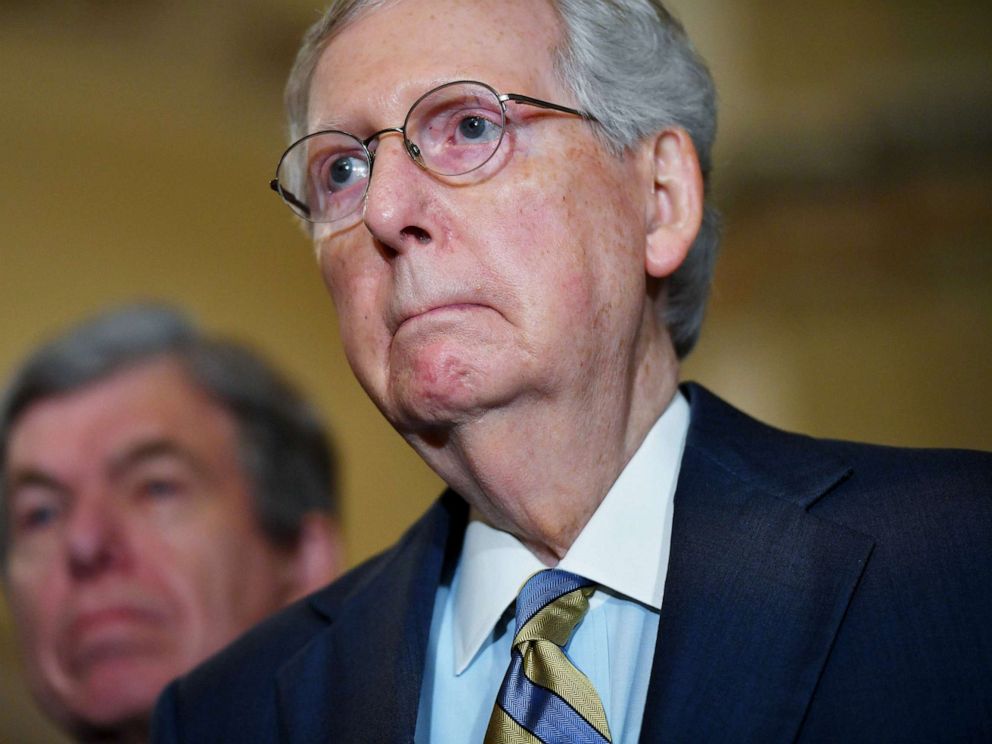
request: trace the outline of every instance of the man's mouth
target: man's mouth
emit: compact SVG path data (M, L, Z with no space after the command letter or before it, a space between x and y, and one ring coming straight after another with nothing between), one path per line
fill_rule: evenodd
M77 638L100 631L105 628L111 628L117 626L154 623L158 619L158 614L145 609L127 605L112 606L79 614L71 623L68 630L70 635Z
M80 613L66 628L64 652L71 668L82 670L95 663L132 654L150 646L164 618L160 613L136 606L118 605Z
M430 305L402 315L397 327L397 331L404 326L423 321L440 321L453 318L459 315L474 311L491 309L489 306L473 302L459 301L449 301Z

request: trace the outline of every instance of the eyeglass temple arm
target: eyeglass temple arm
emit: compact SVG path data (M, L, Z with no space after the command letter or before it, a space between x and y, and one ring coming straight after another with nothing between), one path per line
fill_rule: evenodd
M591 121L596 121L595 117L585 112L546 101L521 94L504 94L500 96L500 100L505 101L512 101L551 110L572 114Z
M277 179L272 179L270 182L270 188L286 201L302 211L308 216L310 215L310 211L309 207L296 198L293 193L281 187Z

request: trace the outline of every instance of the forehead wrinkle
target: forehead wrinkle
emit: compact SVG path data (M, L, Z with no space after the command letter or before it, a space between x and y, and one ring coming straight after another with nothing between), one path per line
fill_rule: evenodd
M362 138L385 128L402 126L404 118L415 101L428 92L447 83L473 78L457 73L452 75L438 76L425 80L409 81L395 88L390 92L382 91L369 93L363 100L360 114L344 115L330 112L321 114L316 120L311 122L310 131L337 130L358 136Z

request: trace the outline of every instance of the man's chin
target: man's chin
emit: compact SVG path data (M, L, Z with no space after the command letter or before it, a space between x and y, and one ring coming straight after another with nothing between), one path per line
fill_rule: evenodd
M392 397L395 402L395 415L385 412L401 432L438 428L449 428L473 419L495 405L494 396L494 382L478 358L473 359L470 355L445 353L433 355L424 354L402 367L392 386Z
M147 729L152 709L158 696L175 674L172 670L167 670L159 666L142 665L131 663L107 663L89 672L84 679L79 681L59 716L79 740L99 740L117 732Z

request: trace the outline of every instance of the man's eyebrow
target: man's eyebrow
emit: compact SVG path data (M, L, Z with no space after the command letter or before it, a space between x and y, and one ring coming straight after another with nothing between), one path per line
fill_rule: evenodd
M179 460L200 476L209 476L209 468L192 451L171 439L157 438L138 442L112 458L107 469L110 479L118 478L128 470L154 460L167 458Z
M332 118L322 118L314 123L307 133L311 133L329 130L342 131L352 133L345 124L343 119L331 117Z
M56 477L41 470L31 467L15 470L5 484L4 490L9 497L16 497L19 491L29 488L39 488L64 494L69 492L69 488Z

